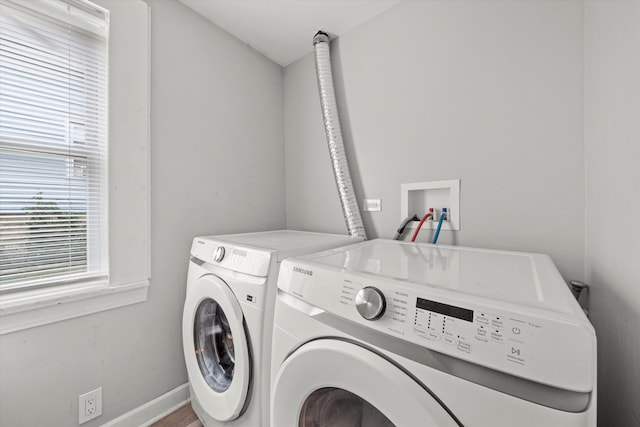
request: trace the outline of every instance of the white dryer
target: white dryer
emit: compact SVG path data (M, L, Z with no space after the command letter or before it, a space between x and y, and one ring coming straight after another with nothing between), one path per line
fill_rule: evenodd
M280 271L273 332L271 426L307 426L386 426L571 427L596 425L596 342L595 331L548 256L544 255L376 240L283 261Z
M323 250L360 241L346 236L294 231L271 231L195 238L192 244L183 317L183 345L193 408L205 426L246 426L257 427L268 424L268 403L272 325L277 276L279 263L284 257Z

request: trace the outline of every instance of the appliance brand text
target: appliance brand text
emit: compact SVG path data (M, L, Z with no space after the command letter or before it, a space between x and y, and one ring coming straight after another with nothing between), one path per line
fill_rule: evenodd
M294 266L293 269L293 271L298 273L306 275L311 276L313 275L313 271L301 268Z

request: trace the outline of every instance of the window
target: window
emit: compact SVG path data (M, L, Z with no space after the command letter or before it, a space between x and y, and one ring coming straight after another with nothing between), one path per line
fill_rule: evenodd
M108 275L107 182L107 49L109 12L84 0L0 0L0 291L15 290L47 285L106 279Z
M105 211L98 217L92 214L91 193L87 193L88 204L86 218L87 264L91 269L98 255L102 256L102 271L78 272L57 277L3 285L0 289L0 335L9 334L26 329L146 301L150 282L150 171L149 167L150 85L150 7L143 0L90 0L108 11L108 96L109 100L108 155L109 164L108 187L100 196L108 198L108 281L106 277L107 229ZM97 8L87 8L88 4L73 0L0 0L0 14L3 18L16 10L25 14L42 18L47 25L63 23L72 29L92 39L106 39L106 13ZM70 156L65 170L77 179L86 173L85 181L90 188L93 156L76 151L80 156ZM90 129L82 122L70 120L68 132L74 140L86 139ZM101 218L105 225L100 231L101 240L91 239L99 222L93 218ZM7 27L0 21L0 39ZM0 98L0 110L4 109L4 101ZM4 60L0 58L0 68L4 68ZM0 174L4 169L4 164L0 164ZM0 191L5 189L0 179ZM4 48L0 43L0 55Z

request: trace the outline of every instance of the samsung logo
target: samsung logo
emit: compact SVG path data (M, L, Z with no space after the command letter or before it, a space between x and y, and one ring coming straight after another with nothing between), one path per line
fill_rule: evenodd
M301 268L294 266L293 269L293 271L298 273L306 275L311 276L313 275L313 271Z

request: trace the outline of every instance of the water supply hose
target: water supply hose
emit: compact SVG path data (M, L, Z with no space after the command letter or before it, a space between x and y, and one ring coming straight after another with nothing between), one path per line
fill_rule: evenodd
M318 85L325 130L333 171L348 232L351 237L361 237L366 239L366 234L362 220L348 166L344 146L338 114L332 76L329 43L329 36L320 30L313 38L315 61Z

